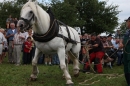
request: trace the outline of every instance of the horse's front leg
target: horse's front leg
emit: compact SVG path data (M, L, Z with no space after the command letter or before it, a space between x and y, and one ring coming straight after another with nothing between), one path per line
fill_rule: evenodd
M30 77L31 80L35 81L37 78L37 76L39 72L37 65L37 63L38 59L41 54L41 51L40 50L36 48L35 53L35 55L32 61L32 64L33 68L32 73Z
M60 66L64 73L65 78L66 80L66 84L69 85L73 85L73 83L71 79L71 77L67 69L65 62L65 49L64 48L60 48L59 50L58 48L58 54L60 62Z

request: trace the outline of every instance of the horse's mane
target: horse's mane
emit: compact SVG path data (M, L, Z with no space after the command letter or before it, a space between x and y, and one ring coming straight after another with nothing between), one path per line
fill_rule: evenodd
M22 7L22 11L25 7L31 7L32 10L36 17L38 17L37 11L36 8L36 4L33 2L28 2Z
M49 13L50 19L50 20L54 20L55 18L53 12L52 13L50 6L47 11L48 15Z

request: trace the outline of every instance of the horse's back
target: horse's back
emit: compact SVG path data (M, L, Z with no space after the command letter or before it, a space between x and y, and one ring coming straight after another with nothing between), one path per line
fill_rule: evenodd
M58 32L66 37L69 38L68 34L70 34L70 38L78 42L80 42L80 38L78 32L73 28L69 26L67 26L67 28L65 26L60 26L61 31ZM68 28L68 31L67 31L67 28ZM69 32L68 32L69 31Z
M75 52L79 52L81 47L80 38L78 32L74 28L67 26L68 27L68 31L67 31L67 28L65 26L60 26L61 31L58 32L66 37L69 38L68 34L70 34L70 38L78 43L77 44L68 43L68 44L66 44L66 51L69 51L70 49L74 50ZM69 32L68 32L69 31Z

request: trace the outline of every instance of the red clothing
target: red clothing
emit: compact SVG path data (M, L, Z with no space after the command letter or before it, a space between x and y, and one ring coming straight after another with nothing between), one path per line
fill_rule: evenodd
M102 67L101 61L105 53L101 51L97 51L99 52L94 52L90 54L90 64L93 63L91 62L95 60L93 59L97 59L99 60L95 62L96 66L95 64L96 68L96 70L98 73L102 73L103 72ZM89 67L89 63L87 62L86 61L85 69L88 69Z
M30 53L32 45L32 42L26 41L24 44L24 52L29 53Z
M88 70L89 70L90 67L89 67L92 62L94 61L95 67L96 72L101 73L103 72L102 67L101 61L105 53L104 52L103 44L102 43L100 39L96 38L94 41L90 40L88 44L89 44L93 45L98 44L98 47L94 47L90 50L89 51L90 55L89 53L90 59L89 57L90 61L90 65L88 61L86 62L85 69Z
M87 43L93 45L98 44L98 47L94 47L94 48L88 51L91 53L93 52L104 51L103 45L100 39L98 38L97 38L93 41L91 40Z

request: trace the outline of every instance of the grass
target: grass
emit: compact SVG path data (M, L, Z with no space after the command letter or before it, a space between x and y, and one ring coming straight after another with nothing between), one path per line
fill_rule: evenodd
M17 66L13 65L15 64L8 64L6 60L2 63L4 64L0 64L0 86L65 86L66 81L62 76L63 73L60 69L58 65L48 66L42 65L38 65L39 71L40 71L38 77L37 81L31 82L33 81L29 81L29 78L32 71L32 66L30 65L23 66L25 65ZM69 70L72 77L73 83L74 81L74 86L127 86L124 76L125 75L120 75L121 74L123 74L123 66L114 66L113 69L107 68L105 68L103 69L104 73L102 74L116 74L118 73L119 75L113 77L114 76L103 75L105 76L101 75L93 74L94 73L88 74L80 72L80 76L77 78L73 77L72 63L71 65L70 63L69 68L71 70ZM98 81L91 85L86 85L91 83L93 83L91 82ZM89 80L87 79L91 79L91 80L84 82L86 80ZM81 70L82 69L82 65L80 65ZM85 83L80 84L78 84L82 82L83 82ZM94 76L96 77L92 79L90 78L94 77Z

